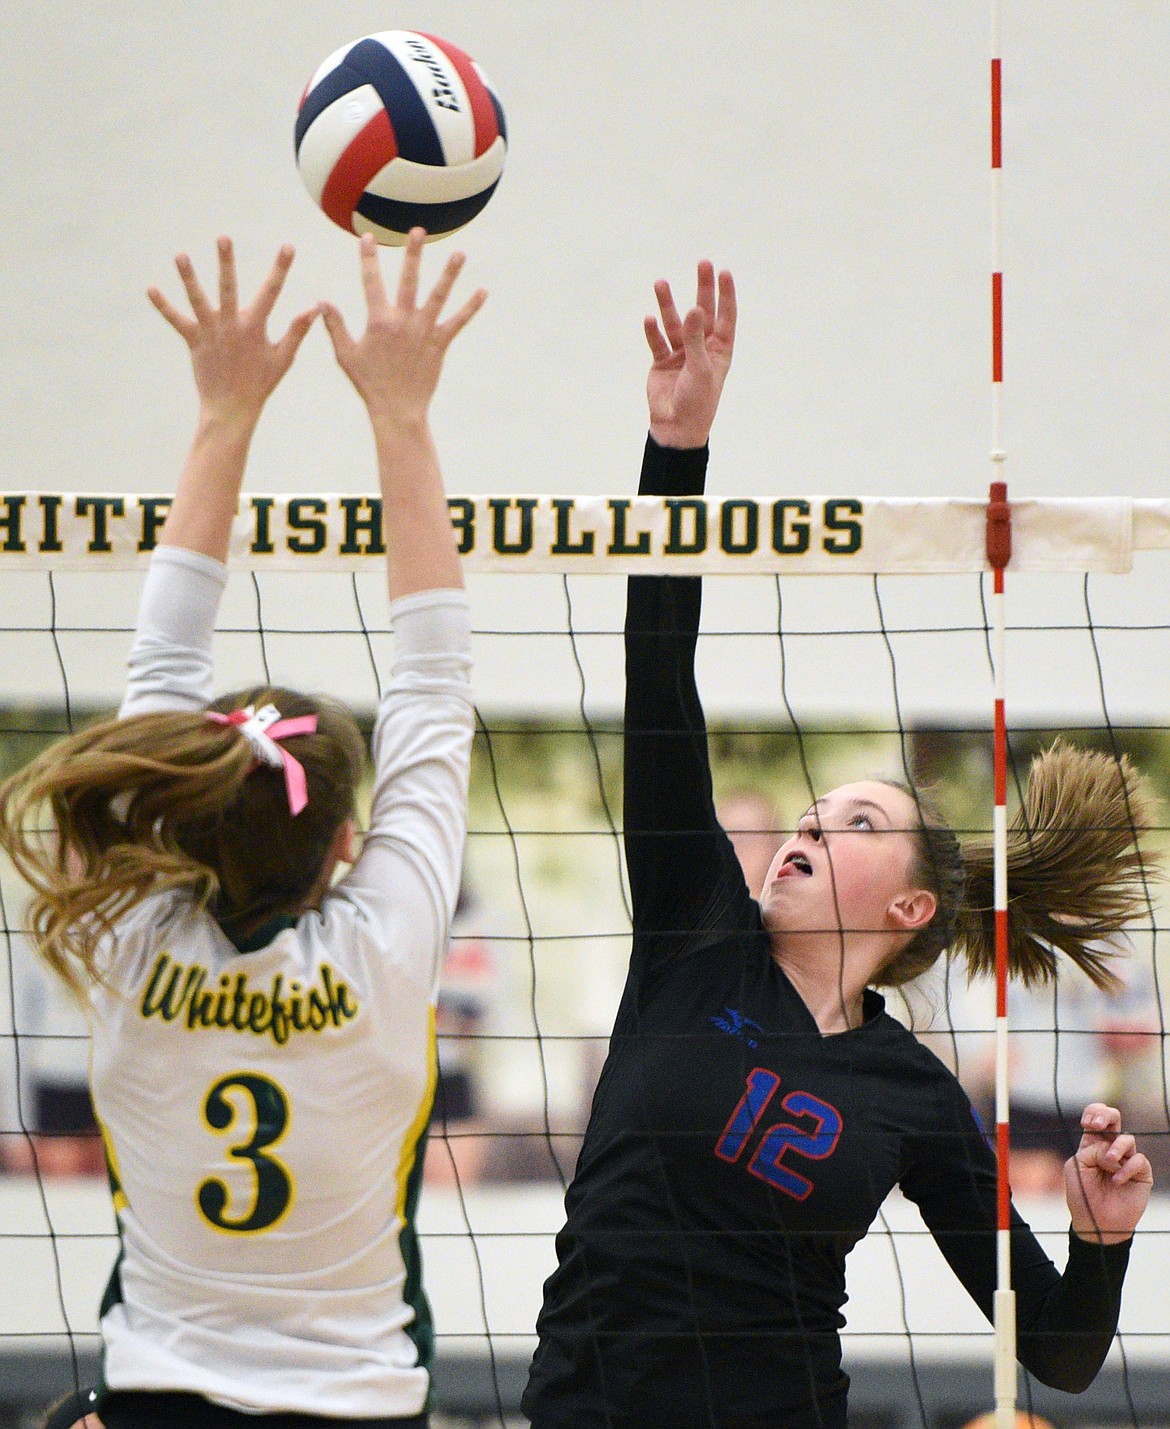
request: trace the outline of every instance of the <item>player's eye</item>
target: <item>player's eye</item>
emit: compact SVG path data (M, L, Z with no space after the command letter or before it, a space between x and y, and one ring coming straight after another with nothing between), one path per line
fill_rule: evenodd
M875 827L874 822L870 816L866 813L858 812L851 816L848 822L848 826L871 830Z

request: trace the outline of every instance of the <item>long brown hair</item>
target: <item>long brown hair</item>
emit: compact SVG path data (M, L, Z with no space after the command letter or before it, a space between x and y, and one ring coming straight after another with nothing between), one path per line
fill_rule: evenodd
M1058 741L1031 762L1021 806L1008 828L1008 961L1010 975L1029 985L1046 983L1057 975L1059 950L1099 987L1109 990L1120 982L1109 966L1112 939L1148 910L1148 876L1157 868L1156 856L1139 840L1155 823L1154 801L1145 782L1125 755L1116 758ZM897 987L927 970L945 948L965 959L970 976L993 974L995 967L994 860L991 840L959 841L931 799L908 788L919 809L915 879L934 893L939 904L932 922L918 932L878 975L878 984Z
M259 687L224 697L210 707L221 712L273 703L285 718L316 714L318 731L282 741L307 774L308 804L295 818L290 813L281 770L256 764L251 747L238 728L209 722L203 713L167 712L103 721L58 742L0 786L0 842L32 890L27 925L43 958L77 990L101 976L96 949L115 922L150 893L184 890L198 907L211 909L230 936L241 938L276 916L300 911L317 890L336 831L352 813L364 763L364 741L350 713L338 702L277 687Z

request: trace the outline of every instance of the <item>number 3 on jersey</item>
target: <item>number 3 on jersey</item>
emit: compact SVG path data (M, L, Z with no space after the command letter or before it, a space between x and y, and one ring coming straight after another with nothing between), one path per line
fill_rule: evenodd
M202 1110L207 1129L222 1135L236 1130L237 1140L227 1148L231 1159L251 1163L255 1183L252 1203L245 1213L231 1218L226 1214L231 1196L228 1186L217 1178L208 1179L198 1187L196 1201L202 1217L217 1230L246 1235L271 1229L291 1208L294 1190L291 1174L278 1159L265 1153L280 1141L288 1127L290 1112L287 1096L277 1083L258 1073L234 1072L218 1080L208 1091ZM236 1124L245 1105L251 1112L238 1130Z
M841 1116L831 1105L808 1092L794 1091L782 1098L781 1107L797 1120L816 1123L804 1126L786 1122L778 1122L768 1127L748 1165L748 1171L796 1200L805 1200L813 1189L813 1181L782 1162L790 1155L815 1160L826 1159L836 1148L842 1128ZM755 1068L748 1075L746 1089L715 1148L715 1155L728 1162L738 1161L781 1081L777 1074L765 1068Z

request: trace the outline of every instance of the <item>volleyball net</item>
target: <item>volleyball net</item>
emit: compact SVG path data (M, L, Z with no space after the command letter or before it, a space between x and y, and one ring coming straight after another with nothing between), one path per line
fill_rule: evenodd
M697 676L709 720L716 797L746 861L779 842L810 802L841 781L878 775L931 783L956 832L991 835L995 797L992 738L996 667L985 501L822 496L751 499L503 496L452 497L450 507L472 594L478 707L465 883L439 1009L441 1082L419 1223L441 1357L480 1365L484 1415L505 1421L526 1359L562 1205L624 977L631 925L620 843L624 575L705 575ZM1170 808L1170 502L1105 499L1013 501L1003 644L1009 804L1017 802L1029 759L1058 735L1135 762ZM117 1242L107 1193L58 1150L78 1140L67 1110L85 1078L85 1030L79 1015L36 963L21 932L22 892L7 866L2 870L4 975L0 983L0 1259L0 1351L14 1361L52 1352L82 1375ZM165 496L26 492L0 493L0 650L7 692L0 720L0 773L9 773L54 738L118 704L144 567L166 514ZM392 660L379 504L373 497L245 495L215 642L218 690L265 681L338 695L368 719ZM1044 1131L1099 1096L1115 1102L1170 1185L1170 1091L1165 1044L1167 984L1160 887L1151 880L1148 916L1130 930L1122 994L1106 998L1070 974L1045 994L1009 994L1013 1115L1020 1111L1022 1208L1061 1265L1068 1215L1041 1181ZM991 1332L944 1265L913 1208L895 1196L850 1260L846 1366L860 1385L867 1365L908 1365L920 1422L930 1423L931 1368L962 1362L987 1374L981 1409L990 1403ZM943 966L889 1003L958 1074L980 1110L994 1121L994 992ZM1143 1398L1147 1373L1170 1359L1170 1288L1158 1274L1170 1213L1158 1196L1138 1233L1111 1370L1124 1424L1165 1423ZM1021 1372L1021 1403L1049 1403Z

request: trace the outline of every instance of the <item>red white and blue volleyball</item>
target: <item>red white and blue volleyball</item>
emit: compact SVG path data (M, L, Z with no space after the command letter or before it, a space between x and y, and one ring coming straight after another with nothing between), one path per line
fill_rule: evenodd
M308 191L329 218L352 234L370 233L382 244L402 246L411 227L423 226L431 240L461 228L485 207L499 182L506 156L507 138L503 108L483 72L471 57L447 40L421 32L395 30L362 37L331 54L313 74L301 99L295 130L297 165Z

